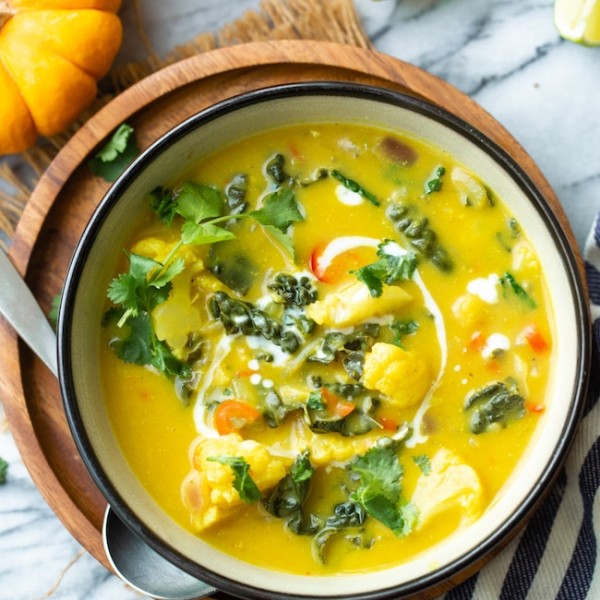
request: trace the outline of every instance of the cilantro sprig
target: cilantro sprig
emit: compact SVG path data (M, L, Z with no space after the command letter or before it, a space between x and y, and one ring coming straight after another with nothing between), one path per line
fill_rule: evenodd
M94 157L90 160L88 164L93 174L101 177L109 182L114 182L129 165L140 152L140 150L134 135L134 129L126 123L122 123L115 131L108 141Z
M190 367L176 358L166 342L157 338L151 314L155 307L167 300L172 287L172 279L184 269L183 259L175 258L173 249L163 263L134 253L129 254L129 271L119 275L110 282L107 295L115 306L106 313L105 324L116 318L118 329L127 328L110 343L119 358L126 362L142 365L151 365L159 371L171 377L179 376L187 380L191 375Z
M247 213L232 214L226 212L226 201L219 190L209 185L186 181L177 195L170 193L163 188L157 188L150 193L149 199L151 208L165 224L170 225L176 215L182 216L181 238L178 248L183 244L204 245L234 239L235 233L226 228L226 224L235 220L252 219L260 223L266 232L285 249L290 256L294 256L293 242L287 231L293 223L303 221L304 217L292 189L288 187L279 188L265 197L261 208Z
M391 240L386 240L378 245L377 254L379 260L354 271L355 276L368 287L372 297L380 297L383 291L383 283L390 285L397 282L410 279L415 271L417 263L416 255L412 252L406 251L397 243Z
M358 479L358 487L351 493L351 499L361 505L367 513L388 527L396 536L404 536L410 533L416 522L417 514L416 507L402 498L402 486L403 470L393 443L373 447L364 454L355 458L349 465L351 475Z

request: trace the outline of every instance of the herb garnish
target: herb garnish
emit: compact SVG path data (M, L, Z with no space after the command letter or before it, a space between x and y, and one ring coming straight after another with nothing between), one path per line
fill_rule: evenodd
M314 474L314 470L310 462L308 449L297 456L287 475L281 479L269 497L263 500L263 506L268 512L276 517L286 519L286 525L294 533L301 535L312 535L317 531L321 524L318 518L311 514L307 515L304 513L303 506L309 492L311 479Z
M358 194L363 197L375 206L380 206L380 202L377 197L354 180L347 177L337 170L334 169L330 171L331 176L338 180L342 185L351 191Z
M503 288L509 287L517 297L521 299L531 310L537 307L536 303L520 284L516 281L515 277L509 272L505 272L503 276L500 278L500 282Z
M396 536L405 536L411 531L416 521L416 508L401 497L402 488L401 483L403 475L403 470L398 458L395 445L392 441L381 439L378 444L367 451L364 455L356 457L349 465L351 476L356 477L359 483L358 487L351 493L351 499L361 505L369 514L389 528Z
M304 220L293 191L287 187L276 190L265 197L261 208L249 213L240 212L225 214L225 200L219 190L206 184L186 181L177 195L169 199L164 190L156 188L150 195L150 206L163 222L177 214L184 218L184 222L181 229L181 239L178 245L187 244L203 245L235 239L237 235L223 226L228 222L241 219L252 218L260 223L268 234L281 244L290 256L294 255L293 243L287 232L292 223Z
M133 134L135 130L129 125L123 122L116 130L112 136L102 149L90 160L88 164L93 174L101 177L109 182L114 182L129 165L140 152L140 150Z
M243 457L221 456L214 456L206 458L206 460L219 463L230 466L234 476L233 486L236 490L243 501L249 504L256 502L261 499L261 492L249 472L250 466Z
M123 273L111 281L107 292L108 298L117 306L108 311L104 321L109 323L114 317L118 320L117 325L120 329L127 323L128 329L127 335L118 337L110 343L119 357L126 362L142 365L152 365L159 371L172 377L176 376L187 378L191 376L190 368L175 357L166 343L157 338L151 316L152 310L168 298L172 285L171 280L184 269L183 259L172 259L172 251L163 264L149 258L132 253L128 255L130 262L128 273Z
M415 455L411 457L413 461L419 468L423 474L423 475L428 476L431 472L431 464L428 456L424 454L420 455Z
M472 432L476 434L484 433L490 430L495 423L505 428L510 421L522 418L525 412L524 407L525 400L519 393L518 387L514 379L507 379L506 382L496 382L489 384L467 396L465 403L465 411L471 411L469 427Z
M440 192L443 184L442 179L446 172L446 170L443 166L439 166L434 170L434 174L425 182L425 190L426 194L430 194L434 192Z
M302 340L292 331L283 329L281 323L250 303L245 301L232 298L225 292L219 291L214 294L210 300L209 307L211 314L215 320L220 320L227 334L240 333L247 336L260 336L282 348L285 352L292 353L296 352L300 346Z
M383 283L390 285L397 282L410 279L415 271L417 262L414 252L407 252L395 242L390 240L386 240L379 244L377 250L378 261L354 271L355 276L368 287L371 296L376 297L382 296L383 288Z

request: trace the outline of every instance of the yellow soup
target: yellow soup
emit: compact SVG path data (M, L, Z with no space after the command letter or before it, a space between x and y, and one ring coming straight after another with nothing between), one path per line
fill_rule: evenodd
M122 449L136 475L161 507L177 522L221 550L258 565L299 574L317 575L365 571L402 563L477 520L486 511L517 464L545 407L553 335L545 286L535 250L501 201L481 180L439 149L380 129L344 124L290 126L242 140L207 157L183 178L150 192L146 212L109 289L102 346L102 373L109 412Z

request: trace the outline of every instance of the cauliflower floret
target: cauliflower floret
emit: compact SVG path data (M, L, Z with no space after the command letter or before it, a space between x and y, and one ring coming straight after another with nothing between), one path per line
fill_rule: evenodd
M342 463L347 461L358 455L362 455L374 444L375 440L373 437L365 436L360 436L353 438L343 437L336 433L314 435L309 443L311 463L315 466L324 466L336 462Z
M412 502L417 508L419 512L418 530L438 515L450 509L459 509L462 514L461 525L468 524L474 521L481 515L482 509L483 489L479 477L473 468L462 462L460 458L449 450L442 448L434 456L431 461L431 472L427 475L423 474L418 479L416 488L412 497Z
M416 354L405 350L395 345L384 343L376 343L365 357L363 372L363 384L369 389L378 390L387 396L391 404L398 408L406 408L417 404L424 398L432 383L432 378L427 363Z
M200 531L229 516L235 509L244 504L233 484L234 474L230 466L219 462L208 460L212 457L224 456L244 458L250 468L250 475L260 490L264 491L274 487L286 474L286 464L283 459L272 456L265 446L253 440L244 440L237 434L233 433L218 438L201 440L194 449L192 458L193 470L186 478L182 486L182 494L183 502L190 511L194 527Z
M456 319L464 326L469 329L479 326L485 322L488 308L486 304L480 297L470 293L466 293L458 298L452 305L452 311Z
M367 286L359 280L326 296L323 300L310 304L306 309L308 316L319 324L328 326L341 328L354 325L371 318L384 315L396 310L410 301L412 297L403 289L396 286L384 286L383 291L380 297L372 297Z

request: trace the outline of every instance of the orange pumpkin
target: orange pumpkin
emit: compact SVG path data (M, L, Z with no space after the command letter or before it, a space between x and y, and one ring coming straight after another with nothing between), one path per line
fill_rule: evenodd
M120 0L0 0L0 154L19 152L31 146L38 135L47 136L55 134L66 128L97 95L97 81L107 73L121 44L122 30L120 21L116 14L120 6Z

